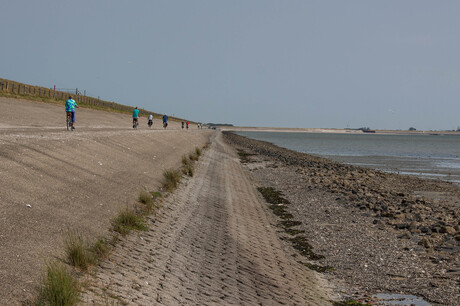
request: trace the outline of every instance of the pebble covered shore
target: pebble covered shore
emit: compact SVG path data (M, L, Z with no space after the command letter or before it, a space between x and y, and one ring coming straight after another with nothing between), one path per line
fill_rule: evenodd
M284 149L269 143L250 139L230 133L224 133L225 139L237 149L242 161L261 186L277 189L287 200L286 209L299 224L295 229L304 233L319 259L314 260L314 266L326 267L324 274L344 296L358 300L380 293L409 294L422 297L433 304L458 305L460 298L460 186L451 183L383 172L371 169L334 162L327 159Z

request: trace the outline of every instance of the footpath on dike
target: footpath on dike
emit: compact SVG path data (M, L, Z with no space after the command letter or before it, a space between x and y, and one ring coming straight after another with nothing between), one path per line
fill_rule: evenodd
M290 255L292 251L279 240L275 225L277 221L258 191L250 175L242 166L235 150L223 141L221 132L217 132L213 137L211 144L200 159L193 177L183 181L178 189L166 199L156 215L148 219L149 230L130 235L116 247L109 259L102 263L94 275L88 277L87 283L91 284L83 297L84 304L100 304L116 302L144 305L270 305L277 304L300 305L328 305L331 299L325 282L314 272L301 265Z

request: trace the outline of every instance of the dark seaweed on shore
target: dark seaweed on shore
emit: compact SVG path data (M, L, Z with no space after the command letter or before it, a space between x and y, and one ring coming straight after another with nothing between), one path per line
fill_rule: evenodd
M239 156L242 163L247 163L251 162L250 158L248 157L256 155L256 154L249 153L244 151L245 150L237 150L237 152Z
M293 220L294 216L287 211L287 205L291 203L281 195L283 194L272 187L258 187L257 189L265 199L273 213L282 219L278 225L283 228L286 233L294 237L286 239L292 243L293 248L297 250L301 255L311 260L316 260L323 259L324 255L319 255L313 252L313 248L304 234L304 230L295 229L291 228L303 224L299 221ZM331 267L325 267L308 263L303 264L313 270L320 272L325 272L331 270Z

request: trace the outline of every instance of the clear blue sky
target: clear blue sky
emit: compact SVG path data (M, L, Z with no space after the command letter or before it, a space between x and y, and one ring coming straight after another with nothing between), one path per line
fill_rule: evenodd
M246 126L313 127L343 128L368 126L372 128L407 129L412 126L418 129L453 129L460 125L460 1L386 0L377 1L361 0L311 1L267 0L101 1L52 1L48 0L32 1L2 1L0 12L0 77L43 86L86 90L88 95L203 122L223 122Z

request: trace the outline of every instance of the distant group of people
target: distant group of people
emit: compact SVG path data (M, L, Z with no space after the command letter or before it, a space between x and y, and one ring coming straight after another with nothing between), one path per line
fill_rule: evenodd
M137 107L133 110L133 125L134 123L134 122L138 122L139 115L139 111ZM168 117L165 113L162 118L163 126L166 129L168 125ZM182 121L181 123L182 129L186 128L188 131L190 123L189 121ZM148 126L151 127L153 123L153 116L154 115L150 114L148 116ZM202 130L202 124L198 123L198 128L201 128Z
M76 102L71 95L69 97L65 104L65 109L66 113L70 115L72 119L72 129L75 129L75 108L79 108L79 107ZM133 119L133 128L136 127L139 121L139 115L140 111L137 106L133 111L132 117ZM165 113L162 118L163 120L163 126L165 130L168 125L168 117ZM148 125L150 128L153 124L153 114L149 114L148 117ZM189 121L186 122L182 121L182 130L184 127L184 123L186 126L187 131L189 128ZM198 128L202 127L202 125L198 123Z
M188 131L189 127L189 122L188 120L185 124L186 124L186 128ZM182 129L184 129L184 122L183 120L181 124L182 124Z
M133 109L133 116L132 114L133 120L133 128L135 124L138 123L139 117L139 111L138 107L135 107L134 111ZM166 128L168 124L168 117L165 113L163 116L163 127ZM148 125L150 128L153 124L153 114L149 114L148 117Z

